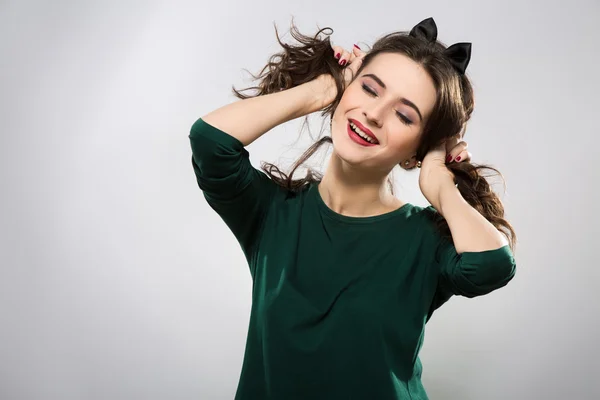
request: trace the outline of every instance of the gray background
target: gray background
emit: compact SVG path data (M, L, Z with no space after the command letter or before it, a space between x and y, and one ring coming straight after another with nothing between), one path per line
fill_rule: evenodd
M225 225L207 205L194 179L188 136L195 119L233 100L229 86L243 87L252 84L243 68L257 73L278 48L273 21L288 42L291 17L305 34L314 34L318 27L333 27L332 41L349 49L356 42L371 45L377 37L394 30L407 30L424 18L434 16L442 42L473 41L473 56L468 71L476 89L476 109L466 136L476 161L491 163L504 172L508 185L502 199L519 236L517 277L505 288L478 299L453 298L429 321L423 355L425 385L432 399L600 399L598 228L598 129L593 120L599 116L599 1L451 1L408 2L288 1L174 2L165 0L141 2L0 1L0 399L232 399L241 368L250 308L251 279L241 251ZM311 142L306 132L297 143L301 119L275 129L248 147L255 166L263 159L286 166ZM417 173L396 172L397 189L404 200L424 205L417 184ZM313 129L321 126L315 114Z

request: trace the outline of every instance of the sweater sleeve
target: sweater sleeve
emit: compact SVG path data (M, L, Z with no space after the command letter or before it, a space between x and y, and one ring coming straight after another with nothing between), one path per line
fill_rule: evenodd
M234 137L211 125L200 118L193 124L189 135L192 151L192 164L198 185L211 208L216 211L232 232L240 244L248 262L251 262L262 231L263 221L266 215L268 207L277 188L276 184L264 173L254 168L249 161L249 154L240 141Z
M435 248L435 261L438 266L438 293L441 297L441 303L445 302L451 295L461 295L467 297L474 297L484 295L504 286L514 277L516 269L515 260L509 246L507 245L497 249L479 252L465 252L458 254L454 245L449 238L442 237L436 226L431 224L432 233L435 237L433 241ZM431 221L440 217L433 207L428 207L428 213Z
M440 286L452 294L468 297L474 297L484 295L504 286L515 276L516 264L512 253L508 245L497 249L479 252L465 252L458 254L454 246L447 239L443 239L440 248L439 269L440 273L439 280Z

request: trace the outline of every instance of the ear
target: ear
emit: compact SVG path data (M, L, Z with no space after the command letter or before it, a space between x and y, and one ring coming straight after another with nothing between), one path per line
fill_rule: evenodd
M398 165L402 166L400 167L406 170L410 170L415 168L417 164L416 156L417 155L413 156L409 159L408 160L404 160Z

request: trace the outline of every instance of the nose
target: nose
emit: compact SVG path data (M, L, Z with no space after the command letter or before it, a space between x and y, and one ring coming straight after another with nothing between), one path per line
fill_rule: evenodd
M368 122L372 124L378 128L380 128L382 124L384 111L384 104L377 104L376 105L374 101L368 108L366 108L363 114Z

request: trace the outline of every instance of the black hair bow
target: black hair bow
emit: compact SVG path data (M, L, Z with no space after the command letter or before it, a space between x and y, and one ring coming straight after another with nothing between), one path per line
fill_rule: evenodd
M459 42L461 43L456 43L446 48L442 53L448 58L451 63L460 74L464 74L469 63L471 55L472 44L467 42ZM436 41L437 37L437 27L433 18L429 17L413 27L409 34L411 37L419 38L431 43Z

